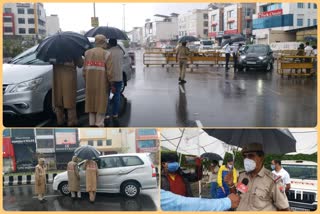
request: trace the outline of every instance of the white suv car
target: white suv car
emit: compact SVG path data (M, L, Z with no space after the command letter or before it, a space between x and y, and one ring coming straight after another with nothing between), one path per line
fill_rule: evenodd
M100 156L97 160L99 171L98 170L99 175L97 183L97 192L110 193L121 193L128 197L134 197L138 195L141 189L150 189L157 188L156 168L153 164L149 153L134 153L130 154L117 154ZM64 195L69 195L68 184L68 178L67 171L66 171L55 176L53 183L53 190L58 191L58 190ZM83 161L78 164L80 172L80 187L82 192L86 192L86 183L85 170L83 169L84 161Z
M289 173L291 180L291 188L287 194L290 205L292 209L301 211L312 210L312 211L317 209L317 163L309 161L290 160L281 161L283 168Z

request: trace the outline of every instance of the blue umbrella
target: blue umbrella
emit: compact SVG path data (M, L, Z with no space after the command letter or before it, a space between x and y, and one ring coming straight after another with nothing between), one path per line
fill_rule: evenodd
M41 42L35 51L37 52L36 57L46 62L61 63L67 62L71 62L75 60L84 55L84 52L92 47L88 39L84 36L80 34L73 32L60 32L48 37Z
M86 159L89 160L95 159L99 157L100 156L100 152L94 147L89 145L84 145L86 146L82 146L78 148L74 151L74 155L84 160Z
M108 39L113 38L111 39L124 40L128 40L126 33L117 28L113 27L104 26L101 26L90 29L85 35L87 37L94 37L99 34L101 34L105 36Z

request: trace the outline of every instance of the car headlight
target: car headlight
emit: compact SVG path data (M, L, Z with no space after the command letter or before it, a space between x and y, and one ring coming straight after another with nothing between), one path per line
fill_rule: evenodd
M19 83L20 84L15 85L13 89L9 91L11 92L9 93L21 92L26 91L30 91L34 90L39 86L42 81L42 78L39 78L35 79Z
M242 59L245 59L247 57L244 55L239 57Z
M263 56L260 56L258 58L261 60L263 60L267 57Z

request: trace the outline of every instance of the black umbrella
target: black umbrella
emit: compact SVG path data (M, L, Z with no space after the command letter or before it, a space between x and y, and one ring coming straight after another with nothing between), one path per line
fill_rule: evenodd
M234 145L242 148L245 144L249 144L254 142L262 144L264 149L264 152L270 154L284 154L296 151L296 140L288 129L204 129L208 134L230 145Z
M99 34L101 34L105 36L108 39L113 38L111 39L124 40L128 40L126 33L117 28L113 27L104 26L101 26L93 28L92 29L87 32L86 32L85 36L88 37L94 37Z
M36 55L37 58L47 62L59 63L70 62L77 59L82 56L83 56L85 51L91 48L91 45L87 37L77 33L73 32L60 32L48 37L42 41L39 45L36 50L37 54Z
M219 155L215 153L207 152L208 153L204 153L199 157L207 159L211 161L215 161L213 160L217 161L222 160L224 159Z
M179 43L186 42L190 42L199 41L199 39L193 36L185 36L181 37L178 41Z
M74 155L80 158L85 160L86 159L90 160L93 159L98 158L100 156L100 152L94 147L89 145L84 145L86 146L82 146L78 148L74 151Z

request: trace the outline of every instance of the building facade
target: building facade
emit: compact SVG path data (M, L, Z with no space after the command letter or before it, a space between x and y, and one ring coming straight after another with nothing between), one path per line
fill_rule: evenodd
M36 38L44 38L46 35L46 14L42 3L8 3L3 5L3 31L4 35L12 35L33 36Z
M257 12L254 16L253 25L253 33L256 38L256 43L263 44L269 44L275 42L286 42L295 41L296 37L292 30L307 27L313 26L317 25L317 4L313 3L257 3Z
M209 19L208 14L209 10L205 9L196 9L187 13L179 15L178 21L179 37L186 36L194 36L200 38L208 38L209 28Z
M128 36L130 40L132 46L141 46L143 43L143 28L141 27L134 27L132 31L128 32Z
M61 31L60 26L59 18L58 15L51 15L46 17L46 32L47 36L49 36L53 35L58 32Z
M151 153L151 156L153 163L158 164L159 164L159 147L160 142L159 133L157 129L136 129L136 149L137 153Z

